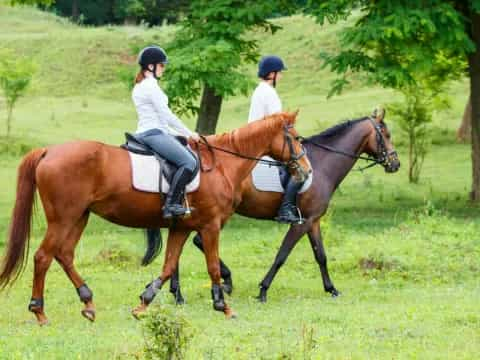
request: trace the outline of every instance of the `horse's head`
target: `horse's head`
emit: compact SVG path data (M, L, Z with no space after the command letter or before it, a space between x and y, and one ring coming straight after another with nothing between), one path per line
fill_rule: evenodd
M312 170L311 165L306 155L305 150L300 140L298 133L294 127L298 113L298 111L293 113L285 112L279 113L274 115L278 120L281 126L277 130L272 136L270 155L278 160L286 163L289 170L293 176L297 177L297 181L304 181Z
M400 167L400 161L391 141L391 135L389 130L384 121L385 110L380 108L375 110L370 118L372 130L368 137L364 150L366 153L375 158L377 162L383 166L386 172L393 173L397 171Z

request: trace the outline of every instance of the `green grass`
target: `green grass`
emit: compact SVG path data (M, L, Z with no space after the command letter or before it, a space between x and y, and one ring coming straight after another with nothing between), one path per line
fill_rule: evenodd
M447 358L474 359L480 351L480 316L478 310L480 261L480 228L479 209L467 201L471 175L470 146L455 144L453 137L467 97L467 83L462 81L452 85L452 109L435 115L432 133L434 143L426 159L420 185L411 185L407 182L405 141L395 123L387 116L403 165L398 174L390 175L376 168L363 172L352 172L338 190L333 200L329 220L323 224L331 277L343 296L334 300L323 292L319 271L306 238L299 242L272 285L267 305L259 305L255 299L259 282L271 264L287 227L271 222L255 221L235 216L221 234L221 255L233 271L235 291L228 302L239 314L238 320L226 321L222 315L212 310L209 281L203 256L188 242L181 260L181 273L187 305L176 309L188 318L196 332L187 358L281 359ZM136 119L129 93L116 76L115 70L130 58L131 47L155 38L160 42L172 35L173 27L149 29L126 27L80 28L56 17L27 8L10 8L0 3L0 43L32 58L40 65L32 89L14 111L13 144L0 137L0 249L1 253L15 194L16 168L22 154L28 147L86 138L119 144L125 131L135 129ZM45 294L46 310L52 325L40 329L26 308L31 294L32 257L24 274L11 290L0 294L0 359L77 359L143 358L142 324L129 315L144 285L160 273L162 256L146 269L138 266L145 246L140 231L115 226L93 216L76 251L76 266L93 290L98 311L97 321L92 325L80 316L81 306L74 289L58 264L53 263L48 274ZM285 28L271 38L259 33L263 53L276 53L284 57L289 67L278 89L285 107L301 110L298 128L303 135L309 135L343 119L368 114L377 103L388 104L399 96L383 89L362 87L358 81L341 96L326 100L329 82L335 77L320 66L319 52L337 47L334 35L344 24L321 28L308 18L296 17L275 20ZM225 101L219 125L219 131L230 130L246 122L249 98L238 96ZM40 205L34 228L31 253L37 248L46 228ZM174 307L171 295L164 289L156 300L164 306ZM245 71L254 76L254 67L247 67ZM194 119L185 119L192 128Z

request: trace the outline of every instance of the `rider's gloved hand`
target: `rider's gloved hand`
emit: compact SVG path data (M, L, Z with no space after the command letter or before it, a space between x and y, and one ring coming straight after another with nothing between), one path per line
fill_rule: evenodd
M197 132L193 132L191 136L190 137L195 141L199 141L200 139L200 137L198 133Z

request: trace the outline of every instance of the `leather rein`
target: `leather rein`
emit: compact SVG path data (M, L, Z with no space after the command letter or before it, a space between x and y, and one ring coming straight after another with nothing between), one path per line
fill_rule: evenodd
M389 157L397 154L395 150L389 151L387 149L381 132L382 130L382 125L378 123L370 117L367 118L370 120L374 128L376 133L377 146L376 157L368 156L363 156L337 149L328 145L317 143L311 140L305 138L299 137L302 143L308 143L325 150L330 152L335 153L355 159L359 159L368 161L373 163L355 170L362 171L377 165L382 165L384 166L389 164Z

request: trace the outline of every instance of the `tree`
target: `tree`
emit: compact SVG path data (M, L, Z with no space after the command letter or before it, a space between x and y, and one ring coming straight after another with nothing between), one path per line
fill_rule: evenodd
M430 141L428 127L432 120L433 112L449 107L449 102L445 92L445 79L433 77L425 78L419 77L413 83L400 89L404 97L404 101L392 105L393 114L397 116L401 130L406 134L408 141L409 166L408 173L409 182L414 183L418 183L425 156L428 150Z
M57 13L62 16L70 17L74 22L81 22L85 24L96 25L100 25L116 23L136 23L141 21L153 25L159 25L166 21L173 23L188 9L189 0L107 0L103 1L91 0L11 0L12 4L20 3L25 4L36 5L45 10L53 10Z
M32 62L15 56L13 52L2 48L0 51L0 87L2 88L6 102L7 114L6 126L7 130L6 135L10 137L11 124L13 109L17 101L25 92L29 85L35 69Z
M480 0L457 1L437 0L409 1L370 0L325 0L309 0L306 7L306 12L314 16L322 24L326 21L333 23L346 18L356 11L357 20L354 25L346 29L341 35L341 51L337 54L325 56L325 64L341 76L333 82L332 93L340 91L348 82L349 75L353 72L364 72L371 82L398 89L405 85L414 83L416 74L422 73L426 75L443 73L451 78L458 78L469 73L472 102L472 181L471 200L480 201Z
M181 114L187 113L198 114L196 130L201 133L209 134L214 133L218 120L223 99L234 94L247 92L250 84L247 76L242 72L241 65L245 63L255 63L258 59L258 45L256 41L246 37L244 33L255 28L260 28L273 34L279 27L265 19L278 7L282 5L284 9L294 9L293 4L288 1L271 1L267 2L251 0L193 0L187 16L181 23L180 29L176 32L174 40L166 47L172 60L166 73L167 83L167 91L176 110ZM196 102L201 95L200 107Z

